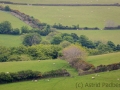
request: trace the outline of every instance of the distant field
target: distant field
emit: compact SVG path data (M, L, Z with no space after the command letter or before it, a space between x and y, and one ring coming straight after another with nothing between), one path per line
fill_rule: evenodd
M14 47L15 46L16 47L22 45L22 36L10 35L6 35L0 34L0 46Z
M72 33L76 33L78 36L83 35L87 36L90 40L96 41L99 40L104 42L111 41L112 41L116 44L120 44L120 39L119 41L120 37L120 30L59 30L59 32L66 33L70 33L68 34Z
M0 22L7 21L9 21L11 24L13 28L21 28L23 26L28 26L30 29L30 26L24 23L24 22L13 16L9 13L7 12L0 11Z
M106 65L114 63L116 63L120 62L120 52L116 53L113 53L101 55L91 56L88 57L87 62L94 64L95 66L102 65L100 64L105 65Z
M13 5L8 5L13 9L18 10L22 12L31 16L33 16L38 19L42 22L49 23L47 24L53 25L55 23L60 23L64 25L70 25L68 26L75 25L79 24L80 27L97 27L102 28L106 26L104 25L107 25L112 22L113 26L114 24L115 26L120 24L120 20L117 18L120 18L120 13L119 11L120 7L109 7L111 6L107 7L108 6L104 7L74 7L70 6L72 7L67 6L69 7L63 6L35 6Z
M79 3L82 4L97 4L95 3L105 4L118 3L120 3L120 0L0 0L1 1L9 1L23 3L35 3L48 4L52 3L53 4L64 4L62 3L67 4L72 4L70 3L75 4Z

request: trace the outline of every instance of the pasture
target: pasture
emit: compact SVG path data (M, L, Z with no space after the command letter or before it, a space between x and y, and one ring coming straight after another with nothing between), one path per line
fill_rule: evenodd
M18 10L28 15L33 16L33 17L38 19L42 22L48 23L48 24L52 25L56 23L61 23L63 25L69 25L67 26L78 25L78 23L80 27L97 27L101 29L103 29L106 25L110 25L115 26L120 24L120 20L118 18L120 17L120 13L119 11L120 7L105 6L103 7L97 6L99 7L81 7L59 6L39 6L23 5L8 5L13 9Z
M3 90L41 90L39 89L46 90L61 90L62 87L62 90L67 90L65 89L72 90L119 90L120 86L120 81L116 79L120 78L120 70L115 70L117 71L106 72L102 73L98 73L99 76L95 76L95 74L88 75L82 76L69 77L53 78L43 79L36 81L38 82L30 81L20 82L16 83L6 84L0 85L0 89ZM111 83L119 85L117 86L106 86L106 84L110 84ZM93 77L94 75L95 79L90 78ZM92 84L95 84L95 86L93 85L92 87ZM82 85L82 89L81 87Z
M97 4L95 3L100 4L107 4L116 3L120 3L120 1L118 0L5 0L4 1L8 1L20 3L34 3L47 4ZM1 1L3 1L3 0L0 0Z
M113 53L105 54L101 55L91 56L88 57L87 62L88 62L95 65L95 66L102 65L100 64L105 65L106 65L114 63L116 63L120 62L120 52L116 52L118 53Z
M96 74L92 74L83 76L79 76L77 75L77 71L69 66L67 62L63 60L41 60L40 62L36 61L32 61L14 62L10 62L0 63L0 72L9 72L7 71L13 72L21 70L31 69L32 70L37 70L43 72L55 69L64 68L65 68L71 73L72 77L67 77L53 78L49 78L38 80L37 82L31 81L27 81L15 83L7 84L0 85L0 89L3 90L38 90L40 89L45 90L61 90L61 86L62 88L62 90L67 90L65 89L74 90L80 90L82 84L82 90L114 90L119 90L119 88L120 86L112 87L114 86L105 86L105 82L107 84L113 83L114 84L120 84L119 80L118 80L120 77L120 70L113 71L109 72L98 73L96 76ZM116 57L120 58L120 53L115 53L111 54L103 55L100 56L88 57L88 60L86 61L93 63L91 64L97 65L101 64L101 63L101 59L103 63L102 64L107 64L114 63L120 61ZM111 59L105 59L110 56L111 56ZM95 77L95 79L92 79L92 77ZM95 84L93 87L92 84ZM89 85L89 86L87 85L88 83ZM111 60L112 62L109 61ZM54 65L52 64L55 63ZM115 58L112 58L113 57Z
M41 60L40 62L36 61L28 61L12 62L8 62L0 63L0 72L14 72L22 70L28 70L28 69L36 71L36 70L39 71L43 72L57 69L64 68L68 70L71 74L75 74L76 72L76 70L75 70L71 67L69 65L65 60L55 59L57 60ZM106 64L104 65L115 63L120 62L120 52L116 53L114 53L99 55L93 56L89 56L86 61L96 66L99 65L104 64L102 65ZM54 63L56 64L53 64Z
M23 26L28 26L30 29L30 26L26 24L22 21L12 15L8 12L0 11L0 17L1 15L0 20L0 22L7 21L9 21L11 24L13 28L21 28Z
M99 40L106 43L107 41L111 41L115 43L116 44L120 44L120 39L119 41L120 35L120 30L59 30L59 32L64 33L70 33L68 34L72 33L76 33L78 36L83 35L87 36L90 40L95 41Z
M22 36L18 35L20 36L16 35L8 35L0 34L0 46L14 47L16 47L22 45Z
M76 70L69 66L69 65L66 61L57 59L58 60L41 60L40 62L36 61L30 61L16 62L10 62L0 63L0 72L5 72L9 71L10 72L14 72L22 70L31 70L44 72L48 71L53 70L64 68L68 70L71 74L75 74L75 76L77 72L76 71ZM53 64L54 63L56 64Z

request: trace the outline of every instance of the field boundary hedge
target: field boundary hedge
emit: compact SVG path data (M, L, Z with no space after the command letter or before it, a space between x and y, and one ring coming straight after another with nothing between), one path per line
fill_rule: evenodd
M120 69L120 61L119 63L115 63L107 65L100 65L92 69L93 70L79 72L79 74L80 76L85 75L96 73L104 72L116 70Z
M37 79L41 79L45 78L43 79L48 78L61 77L65 77L70 76L69 71L68 73L66 69L59 69L57 70L52 70L48 72L46 72L42 74L41 72L37 71L28 70L24 70L16 72L12 73L14 72L1 72L0 75L0 84L2 84L16 82L22 81L33 80L37 81Z
M27 5L40 6L120 6L120 4L119 3L109 4L36 4L22 3L18 3L7 1L0 1L0 3L8 4L21 5Z

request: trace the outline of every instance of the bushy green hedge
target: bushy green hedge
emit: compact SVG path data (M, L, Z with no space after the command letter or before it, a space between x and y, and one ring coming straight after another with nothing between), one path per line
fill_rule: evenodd
M6 72L1 72L0 75L0 83L6 83L20 81L29 80L39 78L43 77L42 76L41 72L38 71L26 70L25 71L21 71L13 73L8 72L4 73Z
M46 72L43 74L43 78L52 77L67 76L70 76L70 74L68 73L66 69L60 69L56 70L52 70L48 72Z
M48 72L46 72L42 74L42 73L38 71L26 70L16 72L12 73L14 72L10 73L12 72L1 72L0 75L0 84L8 83L22 81L29 80L38 79L51 77L66 76L70 76L70 74L66 71L68 70L63 69L59 69L57 70L52 70Z

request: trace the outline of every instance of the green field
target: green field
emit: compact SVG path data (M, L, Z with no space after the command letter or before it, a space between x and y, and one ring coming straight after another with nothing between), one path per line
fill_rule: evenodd
M12 72L14 72L22 70L26 70L30 69L31 70L35 70L43 72L52 70L56 69L65 68L73 74L75 73L75 70L69 66L67 62L66 61L57 59L58 60L41 60L40 62L36 61L30 61L14 62L8 62L0 63L0 72L9 72L7 71ZM96 66L99 65L104 64L102 65L106 64L104 65L115 63L120 62L120 52L116 53L114 53L99 55L93 56L89 56L86 61ZM55 65L52 64L55 63Z
M29 81L16 83L6 84L0 85L0 89L3 90L62 90L60 89L64 90L68 89L66 90L119 90L120 86L120 85L115 87L111 86L112 87L102 86L106 84L103 83L108 83L108 84L112 83L116 84L120 84L120 81L119 81L116 79L120 77L120 70L115 70L117 71L114 71L102 73L98 74L101 76L96 76L94 80L90 78L96 75L94 74L83 76L68 77L58 78L49 78L49 82L48 79L37 80L39 81L37 82ZM99 84L99 86L96 86L98 85L92 87L91 85L91 87L86 85L91 83L95 84ZM83 88L82 88L79 86L83 85Z
M65 68L72 74L76 74L76 70L69 66L67 62L63 60L43 60L39 62L37 61L30 61L16 62L10 62L0 63L0 72L5 72L9 71L10 72L14 72L22 70L30 70L39 71L43 72L53 70L64 68ZM54 62L55 64L56 65L53 64Z
M22 12L31 16L33 16L38 19L42 22L49 23L47 24L53 25L55 23L60 23L64 25L67 25L72 26L70 25L75 25L79 24L80 27L97 27L102 28L106 26L104 25L108 25L110 23L115 26L120 24L120 20L117 18L120 18L120 13L119 11L120 7L109 7L111 6L107 7L108 6L103 7L97 6L99 7L74 7L58 6L60 7L56 6L51 6L53 7L47 6L31 6L15 5L8 5L13 9L18 10Z
M1 15L0 22L7 21L9 21L11 24L13 28L21 28L23 26L28 26L30 29L30 26L26 24L22 21L10 14L11 13L0 11L0 17Z
M120 44L120 39L119 41L120 35L120 30L59 30L59 32L66 33L70 33L68 34L72 33L76 33L78 36L83 35L87 36L90 40L95 41L99 40L103 42L111 41L115 43L116 44Z
M106 65L114 63L116 63L120 62L120 52L116 53L113 53L101 55L91 56L88 57L87 62L88 62L95 65L95 66L102 65L100 64L105 65Z
M57 4L55 3L60 4L65 4L63 3L68 4L72 4L70 3L75 4L79 4L77 3L84 4L96 4L96 3L100 4L98 3L103 4L107 4L116 3L120 3L120 1L118 0L0 0L1 1L9 1L21 3L36 3L47 4L51 4L49 3L53 4Z
M120 78L120 70L112 71L110 72L98 73L99 76L95 76L95 74L88 75L82 76L78 76L76 70L70 67L66 61L62 60L44 60L39 62L37 61L32 61L14 62L10 62L0 63L0 72L9 72L7 71L13 72L21 70L31 69L32 70L37 70L43 72L55 69L64 68L65 68L75 77L68 77L54 78L42 79L37 81L39 82L28 81L15 83L7 84L0 85L0 89L3 90L37 90L41 89L44 90L61 90L61 86L62 88L62 90L67 90L65 89L72 90L81 90L81 87L78 87L81 85L77 85L80 83L81 84L82 82L83 86L82 90L115 90L119 90L119 88L120 86L115 87L111 87L103 86L104 83L111 83L120 84L120 82L116 79ZM102 60L102 64L108 64L118 62L120 61L118 58L120 58L120 53L111 53L113 54L108 54L89 57L87 61L90 62L95 65L100 65ZM98 84L100 85L99 87L95 86L91 87L86 85L88 83ZM94 76L95 77L94 81L92 78L90 78ZM106 57L110 57L112 59L110 59ZM55 65L52 64L55 63ZM109 61L111 60L112 62ZM49 81L47 80L49 79Z
M15 45L15 47L18 46L22 45L22 36L17 36L19 35L15 36L17 35L6 35L0 34L0 46L14 47Z

